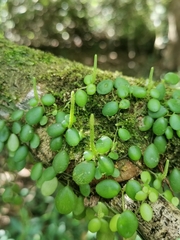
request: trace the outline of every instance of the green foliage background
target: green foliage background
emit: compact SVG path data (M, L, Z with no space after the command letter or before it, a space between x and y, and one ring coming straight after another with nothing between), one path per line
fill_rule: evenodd
M154 42L161 50L166 44L168 39L167 34L167 10L170 0L156 1L158 0L103 0L97 1L93 0L89 1L85 0L66 1L60 0L23 0L3 0L0 4L1 29L5 33L5 37L13 41L30 46L53 52L54 54L63 56L69 59L79 61L85 64L92 65L92 59L94 54L98 54L100 63L99 67L106 69L116 70L120 68L128 75L136 75L140 72L139 76L147 76L149 69L154 61L158 59L159 56L154 48ZM141 53L146 55L138 59L135 67L133 62L135 57ZM145 60L149 64L146 70L142 71L142 66ZM115 61L118 54L118 62ZM124 67L126 61L128 66Z

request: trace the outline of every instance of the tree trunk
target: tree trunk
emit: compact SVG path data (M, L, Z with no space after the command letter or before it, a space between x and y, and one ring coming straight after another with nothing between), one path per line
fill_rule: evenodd
M85 75L92 73L92 69L75 62L72 62L62 58L57 58L50 54L28 48L24 46L18 46L1 38L0 43L0 114L1 118L8 119L9 115L15 107L23 109L28 109L28 100L34 96L32 80L34 76L37 80L38 95L41 95L47 92L52 92L56 97L57 108L69 111L69 106L71 91L84 86L83 79ZM76 147L69 149L70 158L72 159L70 166L67 171L70 175L74 166L79 162L83 160L83 152L87 149L89 142L88 138L89 134L89 117L92 112L95 117L95 139L97 140L100 136L105 135L109 136L113 139L117 130L117 125L125 127L131 132L133 139L127 142L123 142L117 141L117 147L120 160L116 162L116 167L120 170L121 174L116 180L123 185L131 178L138 178L140 171L144 168L146 169L141 161L135 164L131 162L127 156L127 151L130 145L135 144L141 146L142 153L152 141L152 132L140 132L138 126L142 118L147 113L146 104L148 99L139 99L133 98L130 109L126 111L121 111L117 117L106 118L102 116L101 111L103 104L115 96L108 93L107 97L96 95L90 96L87 105L85 109L76 108L76 114L77 121L75 124L78 130L82 130L85 136L84 140ZM180 235L180 211L161 197L156 203L151 203L154 214L152 221L146 223L138 214L139 223L139 227L138 231L145 240L160 240L177 239ZM50 166L55 154L50 150L49 143L49 138L46 131L46 127L39 127L36 129L41 139L41 144L38 150L33 150L32 153L35 158L43 162L44 166ZM161 156L160 165L154 170L159 171L162 169L166 159L170 159L170 169L175 166L180 166L180 156L179 151L180 139L175 137L169 141L166 153ZM114 79L118 76L122 76L121 72L112 72L97 70L97 82L104 79ZM120 193L118 196L109 201L100 199L105 202L112 208L120 212L122 211L121 206L122 197ZM139 203L131 200L125 195L125 206L134 211L138 210ZM130 83L142 86L146 83L144 80L125 77ZM72 181L72 177L64 179L63 173L58 179L68 182L73 188L77 189L77 185ZM92 205L94 197L99 199L94 190L94 182L91 187L92 192L92 196L87 204ZM52 115L50 122L55 121Z
M179 71L180 67L180 1L178 0L171 0L168 7L168 43L166 48L164 52L164 63L165 69L167 69L171 71Z

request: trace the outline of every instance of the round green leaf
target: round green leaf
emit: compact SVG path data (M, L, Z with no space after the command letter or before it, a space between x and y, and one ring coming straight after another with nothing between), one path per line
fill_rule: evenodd
M156 146L154 145L156 144L151 143L153 144L151 144L145 149L143 157L144 162L146 166L150 168L154 168L158 165L159 161L159 152Z
M165 82L172 85L176 85L179 81L180 80L178 75L172 72L168 72L170 73L165 74L164 78Z
M56 195L55 200L55 204L57 209L60 214L68 214L72 212L75 208L76 206L76 196L72 190L69 186L63 187L65 188L60 189Z
M96 185L96 192L102 197L107 199L112 198L116 196L117 196L121 189L121 185L120 187L119 183L112 179L107 179L103 180Z
M111 116L115 115L118 111L119 108L118 103L119 102L113 101L106 103L103 108L102 110L102 114L105 116Z
M177 131L178 130L180 130L180 116L176 114L172 114L169 119L169 123L172 128L173 129Z
M50 93L48 94L43 95L41 99L43 104L46 106L50 106L54 104L55 102L55 97Z
M180 99L169 99L167 102L167 104L172 112L176 113L180 113Z
M112 147L113 142L112 142L111 138L110 138L107 136L102 136L102 137L98 139L95 145L97 152L101 154L107 153Z
M64 150L63 150L58 153L56 155L53 160L52 165L56 173L60 173L64 172L67 168L69 164L69 159L70 161L69 154Z
M174 168L171 172L169 176L169 179L170 185L174 192L179 193L180 191L180 184L178 184L180 181L180 170L176 168Z
M67 129L67 130L65 134L65 136L66 142L69 144L67 145L74 147L72 146L77 146L79 144L80 140L80 136L78 131L74 128L71 128Z
M142 203L140 207L140 212L141 216L144 220L148 222L152 220L153 214L152 208L149 204L145 203Z
M138 227L138 221L136 216L133 212L129 210L125 210L120 216L118 219L117 224L117 230L120 235L124 238L129 238L133 236L133 235L136 231Z
M113 87L113 81L108 79L106 80L104 80L98 83L97 88L97 92L102 95L104 95L110 92L111 92L111 91Z
M38 106L38 107L31 108L26 114L25 118L27 123L30 125L34 125L40 122L41 119L43 115L44 111L42 107Z
M84 107L86 105L88 98L87 94L84 90L80 89L78 89L75 94L75 100L76 104L80 107Z
M90 183L93 179L95 175L95 163L93 161L90 161L86 162L82 162L77 165L76 166L73 171L73 179L76 183L78 185L86 184Z

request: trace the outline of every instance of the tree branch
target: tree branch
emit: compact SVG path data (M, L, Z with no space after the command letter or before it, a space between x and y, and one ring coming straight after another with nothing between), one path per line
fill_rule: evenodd
M70 110L70 99L71 91L76 89L85 87L83 80L84 76L92 73L92 69L76 62L72 62L62 58L57 58L50 54L28 48L24 46L18 46L0 37L0 116L8 120L9 115L15 108L28 109L28 100L34 96L32 80L34 76L37 80L37 89L40 96L47 92L52 92L56 97L57 108L69 112ZM144 99L138 99L134 98L131 107L128 111L120 111L117 117L105 118L101 113L102 105L115 96L111 94L105 96L89 96L87 106L83 109L76 108L75 116L78 119L74 126L84 133L84 139L78 147L68 149L72 161L67 171L70 177L74 166L83 160L83 153L89 146L89 117L92 112L95 117L95 137L96 141L101 135L107 135L116 141L119 157L119 161L116 162L116 168L120 169L121 175L115 180L123 184L131 178L137 178L142 169L147 169L141 161L135 164L128 159L127 152L130 145L138 144L143 152L152 141L152 132L143 132L139 131L139 125L143 116L145 116L147 112L146 106L149 96ZM138 214L139 224L139 231L144 239L162 239L166 240L180 238L180 212L160 196L158 202L151 204L153 209L154 216L151 222L145 222ZM36 130L42 140L38 150L33 150L32 153L36 159L43 162L44 166L50 166L54 155L49 146L50 139L46 131L46 127L38 126ZM156 171L160 171L163 167L166 158L170 160L170 168L175 166L180 167L180 139L175 135L173 139L168 141L167 149L166 153L161 155L161 159ZM131 133L133 139L127 142L117 141L117 126L121 126L127 128ZM122 76L121 72L116 72L102 71L98 69L97 74L96 83L104 79L114 79L118 76ZM121 212L121 196L118 196L107 203L116 210ZM136 212L139 206L138 202L133 202L126 196L125 201L126 207ZM135 84L139 86L144 86L146 82L142 79L138 79L125 77L131 84ZM78 189L76 184L72 180L72 176L67 179L75 189ZM92 195L96 195L94 188L96 181L94 181L91 186ZM54 116L50 114L50 123L54 122ZM58 178L64 181L64 173Z

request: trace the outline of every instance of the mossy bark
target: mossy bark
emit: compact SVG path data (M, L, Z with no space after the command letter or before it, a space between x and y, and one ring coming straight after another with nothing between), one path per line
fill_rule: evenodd
M52 92L56 97L57 108L62 109L68 113L70 106L70 99L71 91L85 86L83 82L84 75L92 73L92 69L76 62L72 62L62 58L57 58L50 54L39 51L22 46L18 46L0 37L0 114L1 118L8 119L10 113L16 108L28 109L28 101L33 95L33 90L32 79L34 76L37 80L37 87L39 95L43 94L47 92ZM140 132L138 127L143 116L147 114L146 103L149 99L133 99L129 111L122 111L115 117L107 118L101 115L102 106L107 102L115 98L114 93L100 97L96 95L90 96L85 109L76 108L76 113L75 113L77 120L75 124L76 128L84 133L84 140L76 147L68 149L72 161L68 170L68 175L70 175L74 166L83 159L83 152L89 145L89 117L92 112L95 117L95 141L102 135L107 135L113 139L117 139L117 125L127 128L132 134L132 140L125 142L117 141L116 147L120 160L116 162L116 167L121 171L121 176L115 180L123 184L128 180L134 177L138 177L139 173L145 167L140 163L134 164L130 162L127 156L127 151L130 145L135 144L141 147L142 153L152 140L152 132ZM156 204L152 204L154 212L154 216L152 221L147 223L139 217L140 226L139 231L144 239L175 239L180 236L180 213L178 209L173 207L167 202L160 198ZM46 131L46 127L38 127L36 130L41 139L41 143L40 147L32 152L35 158L43 162L44 166L50 166L54 155L50 149L49 144L50 140ZM162 171L166 159L170 159L170 168L180 165L180 156L179 152L180 141L178 137L174 137L168 144L166 153L162 155L157 170ZM97 82L101 80L109 78L113 80L118 76L122 76L121 72L116 72L102 71L97 69ZM121 194L119 197L107 202L112 207L116 210L121 212ZM145 86L145 80L125 77L130 83L142 86ZM135 210L138 208L138 204L132 202L127 198L125 198L125 203L130 209ZM89 199L87 204L91 205L96 197L93 184L92 187L92 198ZM77 186L73 182L71 177L66 180L77 190ZM54 121L53 115L50 115L50 122ZM60 175L59 179L64 181L64 175ZM165 209L170 215L165 214ZM166 226L171 223L171 227ZM171 219L170 223L168 219Z

